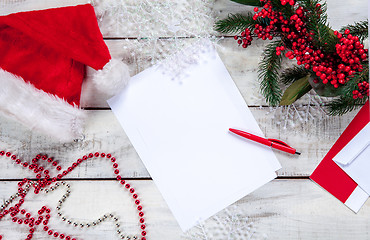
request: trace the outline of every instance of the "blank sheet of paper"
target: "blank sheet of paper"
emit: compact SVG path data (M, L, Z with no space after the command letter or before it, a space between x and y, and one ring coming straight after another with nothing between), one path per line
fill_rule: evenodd
M238 128L262 136L262 132L214 48L210 47L208 51L199 52L199 62L190 66L186 70L186 76L179 81L173 79L173 75L161 65L154 66L140 73L132 78L128 86L119 94L107 101L149 172L183 231L187 230L201 221L206 219L270 181L276 177L275 171L281 167L279 163L271 149L248 140L242 139L228 132L228 128Z

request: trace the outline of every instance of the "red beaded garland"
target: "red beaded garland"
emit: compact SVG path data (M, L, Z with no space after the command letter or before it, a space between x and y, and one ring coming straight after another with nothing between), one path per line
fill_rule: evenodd
M100 153L96 152L95 154L90 153L87 158L86 155L79 159L69 167L56 177L50 177L49 175L50 171L41 166L38 165L38 160L41 159L55 166L58 171L62 171L62 167L57 162L45 155L37 155L32 161L32 165L27 162L23 162L10 152L0 151L0 156L8 156L18 164L35 172L36 174L37 181L33 181L26 178L18 183L18 192L21 199L13 207L9 207L9 209L4 209L0 210L0 220L8 214L12 216L12 221L16 223L28 225L30 234L28 234L26 240L30 240L33 238L33 234L35 230L35 226L42 224L44 225L42 229L51 236L62 239L71 240L77 240L66 234L55 232L48 227L48 219L50 219L50 213L51 211L48 207L44 206L37 211L38 216L34 217L24 209L20 209L28 192L21 187L26 184L34 188L34 193L38 194L41 189L62 178L70 172L81 163L88 158L97 157L105 157L113 162L114 173L117 175L115 180L119 181L122 186L131 193L138 210L140 218L139 221L140 223L141 235L146 237L146 225L143 224L145 221L143 217L142 207L135 191L130 185L125 182L119 174L118 165L115 158L110 154ZM22 218L16 217L19 213L25 216ZM4 236L0 235L0 240L2 240ZM146 238L142 236L141 240L146 240ZM43 174L45 178L41 178Z

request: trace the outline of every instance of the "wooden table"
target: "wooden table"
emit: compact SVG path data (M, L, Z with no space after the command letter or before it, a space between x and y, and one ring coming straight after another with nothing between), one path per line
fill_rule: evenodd
M280 152L275 153L283 166L276 179L234 204L239 212L248 216L253 223L255 233L252 239L270 238L275 239L370 239L370 202L366 203L359 213L355 214L331 195L310 180L309 176L357 112L353 112L341 117L326 117L322 115L304 122L297 121L295 126L281 124L259 96L256 69L265 42L255 40L252 46L245 50L238 47L230 35L218 41L218 52L240 90L265 135L283 139L292 144L303 153L300 157L293 157ZM25 160L31 160L36 154L43 153L56 158L63 166L67 166L86 153L99 151L114 154L120 163L122 175L133 184L142 197L146 215L148 236L150 240L168 239L172 240L181 239L182 233L175 220L132 145L104 100L97 95L88 78L82 96L82 105L89 115L85 130L85 138L75 142L62 143L30 131L16 123L0 116L0 136L1 148L15 153ZM65 204L64 213L70 217L82 221L97 218L107 212L114 212L121 216L120 221L128 232L137 231L137 216L127 193L121 190L116 181L109 162L97 159L90 159L73 171L66 180L72 186L72 195ZM122 58L129 64L131 76L151 66L150 59L146 59L144 55L137 54L141 59L129 54L132 49L132 42L137 40L135 34L135 26L115 34L108 30L109 14L105 14L101 28L107 44L113 56ZM328 5L330 22L337 30L340 26L367 18L367 0L329 0ZM26 177L34 177L33 173L17 166L7 158L0 158L0 202L16 192L17 182ZM112 223L108 222L88 231L74 228L60 221L54 214L49 225L61 232L69 232L79 239L118 239ZM61 189L46 196L42 194L30 196L25 206L35 211L44 204L55 209L58 199L64 194ZM0 233L7 239L25 239L27 228L8 221L0 221ZM229 12L241 12L249 8L240 6L227 0L216 0L213 5L216 18L224 18ZM45 232L38 230L34 239L51 239ZM186 37L184 41L191 41L192 37ZM48 0L40 0L40 6ZM304 99L300 102L306 107ZM129 0L121 2L135 3ZM129 36L123 33L130 32Z

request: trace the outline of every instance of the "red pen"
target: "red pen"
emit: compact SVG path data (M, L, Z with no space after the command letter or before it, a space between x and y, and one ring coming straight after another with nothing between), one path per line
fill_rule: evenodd
M275 139L267 139L248 133L240 130L229 128L229 132L230 131L238 135L248 139L276 149L292 154L296 154L300 155L302 153L295 151L297 150L291 147L287 144L282 141Z

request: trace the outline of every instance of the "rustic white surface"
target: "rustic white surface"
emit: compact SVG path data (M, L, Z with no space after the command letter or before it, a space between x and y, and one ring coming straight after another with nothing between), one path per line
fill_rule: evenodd
M367 239L370 225L370 203L365 204L362 210L356 215L336 199L308 180L274 180L236 203L237 208L240 212L248 215L255 229L256 233L252 239L323 239L328 240ZM125 192L120 188L118 183L111 181L70 181L71 187L71 194L65 203L64 213L75 220L84 222L95 219L107 212L112 212L120 216L123 225L127 226L127 233L134 234L139 230L135 229L137 220L131 201ZM147 229L151 239L166 239L177 240L184 239L181 231L156 187L151 181L131 181L138 191L142 199L148 225ZM80 239L117 239L110 221L89 231L74 228L58 219L55 213L50 222L50 227L60 232L67 232ZM59 189L49 195L45 196L41 194L36 197L31 196L25 207L30 208L39 208L45 204L53 209L54 214L57 203L63 193L63 189ZM17 226L7 221L0 221L0 228L5 238L11 240L22 239L26 232L26 228ZM13 193L17 183L4 181L0 183L0 198L7 198L9 193ZM36 239L49 239L51 238L39 229L35 235Z
M96 151L109 152L116 156L122 167L122 172L125 177L149 177L148 173L118 122L110 110L90 110L85 129L84 138L76 142L62 144L51 139L26 130L23 126L0 117L1 148L10 150L26 161L30 161L33 157L39 153L47 154L61 161L63 167L67 167L85 154ZM299 156L276 151L275 152L283 167L278 173L282 176L308 176L327 152L356 113L352 112L344 117L328 117L314 121L310 121L306 124L299 124L295 127L285 129L277 123L273 115L268 113L266 108L253 107L251 109L264 134L272 138L284 139L288 143L296 147L303 154ZM107 168L108 164L99 159L89 160L79 168L74 170L69 176L75 178L105 178L113 177L111 169ZM33 172L13 167L15 163L8 158L1 157L0 162L0 169L8 169L0 174L2 179L12 179L27 176L34 176Z
M329 117L319 114L305 122L296 121L295 126L274 115L274 111L267 107L258 107L266 104L258 93L257 68L261 53L266 42L255 40L252 47L245 49L238 48L232 38L218 40L217 48L218 52L266 136L282 139L295 146L303 154L298 157L276 152L283 167L277 175L289 178L275 180L236 203L240 212L251 217L257 232L252 239L361 239L369 239L370 202L366 204L357 215L352 212L336 199L307 178L354 116L356 111L341 117ZM45 153L58 159L63 167L69 166L72 162L86 153L98 151L110 152L118 158L122 175L128 178L146 178L150 177L140 159L110 110L98 108L106 108L105 96L98 95L87 78L82 97L82 106L96 110L88 110L89 116L83 136L77 142L61 143L29 131L22 126L0 116L0 148L14 152L25 160L31 160L37 153ZM85 221L98 217L106 211L113 211L122 216L122 225L131 233L136 233L137 221L129 196L112 180L105 180L114 177L109 163L100 159L92 159L84 163L68 176L72 185L72 194L65 206L65 212L71 217ZM153 64L149 56L154 45L137 43L146 40L122 39L128 37L138 38L141 33L132 25L118 26L113 24L118 15L99 12L99 7L97 13L101 21L102 32L106 38L120 38L106 40L113 56L123 59L130 67L131 75L138 73ZM133 184L142 197L148 224L148 232L150 240L169 239L174 240L183 239L181 231L153 182L149 180L134 180ZM363 0L328 0L329 18L334 29L338 29L343 25L367 18L367 1ZM16 191L16 179L35 176L34 174L14 164L7 158L1 157L0 162L0 203ZM50 225L61 232L70 232L80 239L118 239L111 224L104 224L91 231L77 230L63 224L56 218L52 218ZM229 13L243 12L247 8L226 0L217 0L206 6L214 9L214 18L223 19ZM26 228L17 226L9 221L0 221L0 234L6 239L24 239L26 235ZM49 196L29 196L28 208L35 209L45 204L54 208L63 191L59 190ZM133 5L141 3L145 0L94 0L96 4L120 2ZM34 239L51 239L44 232L37 232ZM186 46L195 40L187 37L180 45ZM38 0L35 7L45 6L46 0ZM178 4L189 4L198 0L181 0ZM165 47L173 43L169 40L160 41ZM170 32L163 30L163 36L174 36ZM197 19L189 19L195 23ZM112 23L116 30L112 31ZM184 37L189 35L181 33Z

